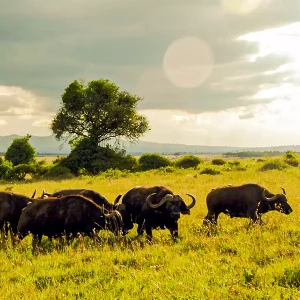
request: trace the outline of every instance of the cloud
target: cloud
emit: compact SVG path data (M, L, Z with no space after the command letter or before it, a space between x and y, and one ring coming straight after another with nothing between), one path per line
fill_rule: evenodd
M253 112L250 112L245 114L239 115L239 119L243 120L244 119L250 119L255 117L253 116L255 116Z
M152 68L147 70L142 74L138 83L136 93L145 97L138 108L143 109L160 109L165 110L169 109L180 110L192 113L199 113L207 111L216 111L231 108L269 102L275 100L276 96L272 99L268 99L259 97L254 97L259 91L265 88L269 89L282 84L282 78L293 73L286 71L279 74L263 74L268 70L273 70L273 68L289 61L289 58L277 55L272 55L272 59L268 57L259 58L257 64L253 64L247 61L226 65L215 66L211 77L199 87L190 89L186 89L175 87L169 82L164 73L160 68Z
M32 123L32 126L41 127L49 127L52 120L46 119L40 119L42 120L38 120Z
M181 111L167 110L148 110L142 111L148 118L152 126L152 130L143 139L154 142L177 143L193 145L248 146L271 146L300 144L300 138L298 133L298 129L300 125L298 114L300 107L298 99L292 100L280 100L265 104L255 105L247 107L234 108L216 112L208 112L197 114L182 113Z
M10 86L0 86L0 116L17 116L25 118L36 116L47 115L54 115L57 107L55 106L51 100L39 96L30 91L26 90L22 87Z
M46 124L54 115L60 106L61 95L70 82L81 77L88 79L108 78L123 89L142 95L144 99L139 106L140 110L156 112L160 117L167 114L169 119L187 114L189 118L175 119L167 125L157 118L152 117L151 126L159 131L159 123L171 132L178 123L185 126L192 121L201 123L203 127L195 126L208 143L217 141L208 134L214 132L215 118L219 118L225 112L227 122L240 126L241 122L245 125L261 116L267 107L273 116L278 107L272 110L269 105L281 99L287 103L292 99L299 81L299 64L295 63L295 57L287 49L297 49L287 41L296 37L282 35L290 32L296 35L299 21L298 0L281 1L277 0L256 0L258 6L251 8L243 7L234 0L185 1L129 0L125 3L115 0L67 0L63 1L27 0L16 0L2 5L0 13L0 37L1 41L0 56L0 116L9 126L9 130L18 130L16 125L27 124L31 130L48 130ZM176 62L176 52L172 56L172 69L188 71L183 89L176 79L171 82L163 70L163 65L165 54L173 42L187 37L194 37L207 44L213 58L208 76L202 81L191 84L191 71L197 76L205 64L198 60L197 67L193 70L185 68L188 64L193 65L193 53L187 51L183 46L183 53ZM295 27L279 32L274 29L293 23ZM194 129L190 128L179 137L185 139L187 134L194 136ZM231 126L231 133L243 138L236 126ZM264 42L272 39L278 43ZM164 137L159 133L160 138L164 141ZM243 127L247 135L248 129ZM276 51L280 46L281 51Z
M209 44L213 51L216 65L241 62L249 55L257 53L257 44L245 41L235 41L239 36L250 32L278 26L298 20L300 16L294 8L297 4L296 0L291 0L284 4L280 1L269 1L268 5L261 5L251 13L243 16L234 15L224 8L221 1L187 1L183 3L179 1L144 1L130 0L123 4L116 0L109 2L105 0L72 1L67 0L62 3L32 0L16 1L17 5L7 4L0 9L0 34L2 45L0 52L1 58L0 65L1 71L0 84L21 86L27 89L33 90L46 97L53 97L57 102L65 87L73 80L83 76L94 75L93 79L102 77L119 80L115 83L122 85L125 80L124 88L132 88L137 82L144 71L153 67L161 67L163 57L166 50L173 41L183 36L197 36ZM120 66L128 66L127 75L122 74Z

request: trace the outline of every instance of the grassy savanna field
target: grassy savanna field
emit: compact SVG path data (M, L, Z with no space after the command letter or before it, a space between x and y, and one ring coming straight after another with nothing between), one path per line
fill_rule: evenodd
M299 189L300 167L288 167L283 170L258 171L263 164L255 159L241 160L241 164L247 167L238 171L230 169L226 166L209 166L222 172L218 175L201 175L200 171L209 165L209 161L201 165L198 169L178 169L170 168L130 174L116 171L110 171L96 177L85 176L73 179L61 180L30 181L17 183L1 183L1 190L8 188L14 192L31 196L35 188L39 196L44 188L49 192L64 188L83 188L94 189L113 201L119 193L125 194L129 189L137 185L164 185L182 196L186 202L190 204L190 198L184 195L190 193L196 196L197 202L190 215L182 215L179 222L180 241L173 242L168 230L153 230L153 243L148 243L145 237L137 238L136 225L127 236L116 238L109 232L100 232L101 242L96 244L88 238L81 240L75 240L71 246L61 246L56 240L51 244L45 236L42 241L42 249L39 254L33 255L31 251L31 236L26 237L20 244L13 248L10 244L0 250L0 299L237 299L300 299L300 202ZM263 216L264 226L255 225L248 228L249 220L220 215L218 229L210 231L201 224L207 211L205 201L206 195L213 188L229 184L237 185L250 182L260 184L274 193L281 193L281 185L286 189L288 201L294 210L292 214L286 215L276 212L269 212Z

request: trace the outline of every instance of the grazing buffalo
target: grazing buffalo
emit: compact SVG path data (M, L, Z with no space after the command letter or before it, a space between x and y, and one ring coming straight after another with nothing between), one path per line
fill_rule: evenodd
M109 211L117 209L118 207L117 203L122 196L122 194L119 194L116 198L113 204L109 202L106 198L95 191L87 189L62 189L52 193L54 194L46 193L44 189L41 198L45 198L45 196L52 197L59 197L69 195L81 195L85 197L90 199L98 205L102 207L102 206Z
M14 242L14 238L17 232L17 227L19 219L23 209L32 201L35 194L35 191L31 198L19 194L8 192L0 191L0 229L3 241L7 239L9 230L11 234L12 243Z
M34 201L24 209L20 217L17 228L20 240L30 233L34 234L33 244L33 248L39 244L43 235L50 237L59 237L66 235L67 239L74 237L79 233L93 237L95 230L107 229L118 235L123 226L122 218L119 212L116 211L106 214L102 208L86 197L79 195L69 195L58 198L52 198Z
M275 195L271 193L262 186L255 184L246 184L238 186L227 186L214 189L207 195L206 200L208 212L203 222L205 224L212 223L217 225L217 220L220 213L223 213L230 216L231 218L238 217L250 218L254 222L258 220L262 222L261 218L262 214L266 213L269 211L276 210L285 214L289 214L293 211L291 207L287 202L287 199L285 195L285 191L282 187L283 194L277 194Z
M195 206L196 200L192 194L186 194L192 198L192 203L187 206L180 195L174 195L172 191L163 186L153 186L149 187L143 186L139 186L133 188L125 194L121 202L126 205L126 216L124 219L124 224L127 229L133 228L133 223L138 223L137 233L142 236L144 229L146 230L147 237L150 241L152 238L152 229L155 229L159 227L163 229L168 228L173 238L178 237L178 220L180 217L180 213L185 214L190 214L190 209Z
M119 201L123 194L119 194L116 198L113 203L110 203L105 197L101 195L97 192L93 190L85 189L62 189L52 193L54 194L46 193L44 189L41 198L45 198L45 196L52 197L59 197L67 195L81 195L87 198L88 198L100 206L103 207L110 212L116 210L120 212L122 216L123 217L121 218L126 217L125 210L126 208L124 204L118 204ZM126 234L128 230L125 227L122 229L124 234Z

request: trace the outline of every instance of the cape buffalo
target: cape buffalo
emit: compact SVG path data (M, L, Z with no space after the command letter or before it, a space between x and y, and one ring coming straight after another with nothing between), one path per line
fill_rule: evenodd
M168 228L173 238L178 237L178 224L177 222L180 217L180 213L185 214L190 214L190 209L194 207L196 200L194 196L190 194L186 194L192 198L192 203L187 206L180 195L174 195L172 191L163 186L138 186L133 188L125 194L121 202L126 205L126 216L124 219L124 226L128 229L133 229L133 223L138 223L138 230L137 228L138 235L142 235L145 228L147 237L150 241L152 238L152 229L159 227L163 229Z
M93 190L85 189L62 189L50 194L51 193L46 193L44 189L41 198L45 198L45 196L52 197L59 197L69 195L81 195L85 197L90 199L97 204L97 205L102 206L109 211L114 210L119 206L117 204L122 195L123 194L119 194L115 199L113 204L108 201L105 197L101 195L97 192Z
M43 235L50 237L60 237L65 234L68 240L71 237L75 237L78 232L92 237L95 230L108 229L117 235L119 233L123 226L122 218L119 212L116 211L106 214L102 208L86 197L79 195L69 195L58 198L52 198L35 201L28 205L23 211L20 217L17 228L20 240L30 233L34 234L33 244L33 248L39 244Z
M12 243L14 241L14 237L17 232L17 225L21 214L24 207L26 207L32 201L35 194L30 198L26 196L14 193L1 191L0 194L0 229L3 241L7 239L9 230L11 234Z
M257 184L245 184L238 186L227 186L214 189L207 195L206 200L208 211L208 213L204 219L203 223L205 224L210 223L217 224L217 220L220 213L223 213L230 216L231 218L238 217L250 218L254 222L258 220L262 222L261 218L262 214L266 213L269 211L276 210L285 214L289 214L293 211L291 207L287 202L287 199L285 195L285 191L282 187L283 193L274 195L263 187Z
M103 207L110 212L111 211L116 210L120 212L122 216L122 217L126 217L125 212L126 208L124 204L118 204L119 199L123 196L120 193L116 198L113 203L110 203L105 197L101 195L97 192L93 190L85 189L62 189L52 193L54 194L46 193L44 189L41 198L45 198L45 196L52 197L60 197L66 195L81 195L87 198L88 198L100 206ZM124 234L128 233L125 227L122 229Z

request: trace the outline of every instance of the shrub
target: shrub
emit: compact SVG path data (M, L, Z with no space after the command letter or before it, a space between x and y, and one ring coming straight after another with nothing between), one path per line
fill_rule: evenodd
M89 174L89 172L84 168L80 168L78 171L78 176L88 176Z
M227 171L246 171L246 167L241 165L242 164L238 161L231 161L233 162L228 162L228 167L225 167L224 170Z
M213 165L225 165L226 163L226 161L220 158L216 158L218 159L213 159L212 162Z
M203 169L200 173L200 174L215 175L221 174L222 173L218 170L213 168L207 167Z
M286 160L285 158L285 163L289 165L294 167L298 167L299 165L299 161L295 158L287 158Z
M46 172L46 177L55 178L60 178L62 177L66 179L68 178L72 178L73 176L70 169L66 167L59 165L55 165L51 167L50 167L47 173Z
M196 156L192 155L187 155L180 158L175 162L175 166L180 167L185 169L189 168L193 168L197 167L200 163L203 163L203 160Z
M48 171L50 167L46 165L46 160L42 160L37 162L33 165L35 170L33 174L32 175L33 177L38 178L44 176Z
M117 160L117 165L118 169L123 170L128 170L133 171L137 169L138 165L138 163L135 157L131 155L127 155L125 156L120 156Z
M87 139L83 139L80 141L75 145L73 145L73 148L71 152L65 159L61 159L60 163L59 161L59 165L60 165L69 169L70 169L73 174L78 175L78 171L83 168L84 168L89 171L87 172L93 173L94 169L93 162L95 162L95 155L97 154L98 146L91 142L91 141Z
M152 154L146 153L139 158L139 168L144 171L147 170L156 169L164 167L169 166L171 165L171 161L165 157L157 153Z
M168 167L164 167L160 169L162 172L168 173L172 173L176 172L176 168L173 166L166 166Z
M284 155L285 158L288 159L296 159L297 155L295 152L291 151L287 151Z
M20 180L24 180L26 175L29 174L33 175L35 172L35 166L27 164L19 164L13 168L13 172L14 172L16 177Z
M282 170L286 168L287 166L279 159L274 159L272 160L266 161L262 167L260 169L261 171L276 170Z
M66 158L65 156L60 156L56 155L58 156L51 162L54 164L62 164Z
M241 165L239 161L231 161L233 162L228 162L229 166L232 167L239 167Z
M5 160L10 161L12 162L13 166L15 166L21 164L29 164L35 162L36 150L30 145L29 140L31 136L27 135L26 137L14 139L12 143L7 150L5 154Z
M256 162L265 162L267 160L260 158L256 160L258 161Z
M0 179L4 180L8 180L15 179L15 174L13 170L13 166L11 162L10 161L6 161L4 160L0 165Z
M284 155L283 158L284 156L284 162L289 165L294 167L298 167L299 166L299 162L297 158L297 154L295 152L291 151L287 151Z
M91 141L87 139L83 139L75 145L68 157L64 158L57 159L58 163L62 166L66 167L71 170L72 173L76 175L82 175L80 170L85 169L84 173L94 174L94 175L109 169L134 170L137 166L137 162L134 157L129 155L125 156L122 150L118 151L111 149L108 145L105 147L101 147L95 144Z

